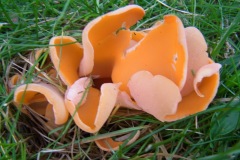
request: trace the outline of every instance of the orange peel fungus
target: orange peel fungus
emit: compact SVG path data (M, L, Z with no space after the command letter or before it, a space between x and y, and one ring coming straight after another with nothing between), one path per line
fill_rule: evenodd
M63 96L56 88L51 85L43 83L40 83L36 84L32 83L30 84L25 84L20 86L15 90L14 97L14 102L19 106L23 104L24 105L29 105L29 106L33 105L32 108L37 112L41 114L47 118L47 119L54 120L54 123L58 125L64 124L68 119L69 115L69 113L66 108L64 104L64 101ZM53 110L53 114L50 115L48 114L50 110Z
M69 87L66 93L65 99L65 103L68 110L73 117L76 124L83 130L90 133L95 133L100 130L100 129L106 121L110 115L111 112L115 105L118 93L118 85L116 84L110 83L106 83L102 85L100 91L97 89L90 86L89 87L90 82L89 78L83 77L85 78L81 78L74 83L71 87Z
M117 55L124 53L125 49L130 45L132 34L132 32L128 29L144 16L144 10L140 7L136 5L130 5L108 13L93 20L84 28L82 37L84 53L83 58L80 64L79 71L80 76L85 76L90 74L99 76L100 78L111 77L112 68L114 64L114 60Z
M52 62L60 77L63 82L68 86L72 85L77 79L79 79L78 71L78 67L81 60L82 59L83 51L82 47L80 43L77 43L77 40L69 36L58 36L52 38L49 43L50 47L50 51L49 52Z
M144 9L136 5L130 5L105 14L93 20L84 28L82 36L82 46L75 38L68 36L61 36L53 37L50 41L49 54L55 70L52 70L52 76L59 75L66 88L64 95L60 94L58 90L49 84L42 83L22 85L16 88L13 101L17 104L24 104L32 106L36 111L50 118L54 116L55 124L62 124L67 122L69 112L76 125L83 130L90 133L96 133L100 130L111 114L115 106L120 106L144 111L152 115L160 121L174 121L196 113L205 110L216 95L219 84L219 71L222 66L208 57L207 49L207 45L203 35L196 27L190 27L184 28L182 21L176 15L165 15L163 21L158 21L151 28L144 31L134 31L129 29L134 25L145 15ZM100 139L95 141L98 147L106 151L117 150L124 140L117 141L110 138ZM125 136L128 140L127 145L133 142L140 136L139 130L132 138ZM16 83L17 76L11 80L13 85ZM44 107L38 108L39 103Z

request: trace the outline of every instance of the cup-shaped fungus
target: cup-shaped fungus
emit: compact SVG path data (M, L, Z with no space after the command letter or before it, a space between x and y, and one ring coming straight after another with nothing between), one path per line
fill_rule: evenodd
M68 110L73 117L74 120L77 125L83 130L90 133L95 133L100 130L103 125L107 120L111 113L115 105L117 99L118 91L118 84L109 83L105 83L101 86L100 91L97 89L92 87L91 85L90 78L84 77L85 78L81 78L75 82L72 86L67 89L65 96L65 104Z
M80 64L79 75L84 76L90 74L99 76L101 78L111 77L112 69L114 62L116 56L124 53L127 47L129 47L132 35L132 32L128 29L144 16L144 10L140 7L136 5L130 5L108 13L93 20L84 28L82 37L84 53L83 58Z
M97 89L90 86L86 89L89 82L89 78L81 78L77 80L78 76L75 74L78 69L81 77L91 73L93 77L97 77L96 81L99 82L111 77L111 73L114 62L116 56L123 53L130 46L134 45L134 42L144 36L144 33L133 33L128 29L144 16L144 11L141 7L134 5L130 5L104 15L95 19L88 24L83 31L83 58L80 56L82 53L80 45L75 44L75 50L73 46L67 45L59 46L59 44L69 42L69 40L74 41L69 37L55 37L50 40L50 55L55 67L59 72L61 78L68 86L65 96L65 103L70 113L74 118L75 123L83 130L92 133L97 132L102 126L109 116L116 103L118 94L118 84L106 83L99 85L100 91ZM79 104L81 96L85 91L87 92L81 104ZM80 63L79 69L75 64Z
M77 43L73 37L65 36L53 37L50 41L50 56L53 64L56 70L49 71L52 75L59 74L61 79L67 86L64 99L57 89L48 84L43 83L22 85L17 88L14 95L14 100L17 105L21 104L28 105L41 114L51 120L54 119L56 124L62 124L66 122L68 117L68 111L72 115L75 123L83 130L90 133L94 133L98 132L107 120L113 110L114 106L119 105L147 112L161 121L172 121L180 119L192 114L205 110L211 102L216 94L219 83L219 71L221 65L212 61L208 56L207 49L207 45L201 32L194 27L184 27L180 19L174 15L168 15L164 16L164 20L156 23L153 27L144 31L130 31L130 27L137 23L144 15L144 9L136 5L130 5L108 13L93 20L84 28L82 39L83 45ZM114 140L110 138L104 138L106 139L96 140L96 144L102 149L107 151L112 150L116 150L123 142ZM139 135L139 131L129 140L128 144L134 142ZM11 78L12 84L16 83L18 77ZM92 77L95 82L92 82Z
M166 122L167 121L172 121L180 119L185 117L202 111L206 109L211 102L215 96L217 92L217 89L219 85L220 76L219 75L219 70L221 67L221 65L217 63L213 63L209 58L209 63L211 63L200 68L196 74L193 84L195 89L191 91L188 95L184 96L183 96L182 100L178 105L178 107L176 113L172 115L168 115L164 118Z
M41 83L37 84L32 83L28 84L25 84L20 86L16 88L14 95L14 101L17 106L26 105L30 106L33 109L38 113L46 117L49 121L53 121L56 125L60 125L65 123L68 119L69 114L64 104L64 99L62 94L56 88L49 84ZM54 113L52 114L49 113Z
M65 104L68 110L73 117L75 123L78 127L87 132L91 133L95 133L99 131L102 127L109 117L116 103L118 95L119 89L118 91L119 84L107 83L102 84L99 90L92 87L91 79L87 77L83 77L78 80L72 85L68 88L65 94ZM124 136L125 139L119 139L118 141L114 141L111 137L97 140L95 142L99 148L106 151L117 150L121 144L125 143L125 140L127 139L126 146L132 143L139 137L140 133L139 131L132 137L129 135Z
M80 43L77 43L76 39L73 38L68 36L56 36L58 37L53 37L50 41L50 56L53 64L62 81L68 86L72 85L75 81L79 79L78 70L79 64L82 58L82 54L83 52L82 47Z
M61 36L57 37L53 37L50 41L50 56L52 61L62 80L68 87L65 93L65 104L68 110L73 117L75 123L83 130L90 133L94 133L98 131L103 125L109 116L116 103L116 99L118 92L118 85L112 84L110 83L102 85L100 91L96 88L90 86L91 81L89 77L84 77L79 79L78 71L80 62L82 58L82 49L80 44L76 43L76 39L66 36Z
M132 136L134 137L131 137L131 133L125 135L117 138L114 140L111 138L106 138L98 140L95 141L95 142L99 148L105 151L117 150L121 144L127 143L124 145L128 145L136 141L140 135L140 131L138 131Z
M207 45L205 40L201 32L197 28L193 27L186 27L185 30L188 50L189 60L188 58L187 79L185 85L181 91L182 97L182 101L178 105L177 110L175 114L166 116L165 119L167 121L172 121L180 119L185 117L202 111L206 109L216 95L219 84L220 79L219 70L221 67L221 65L212 61L208 56L207 51Z
M121 82L122 84L120 87L120 89L129 93L129 88L128 90L127 84L131 76L137 72L143 70L149 71L154 75L161 75L171 80L181 89L184 84L186 79L187 61L188 57L187 50L185 34L183 25L180 19L173 15L169 15L164 17L164 21L161 23L153 27L151 31L146 34L144 38L135 45L127 50L125 55L119 56L115 62L112 74L112 78L113 82L117 83Z
M142 38L131 47L127 48L126 53L117 58L114 64L112 75L112 79L114 83L121 83L120 90L121 91L129 94L137 104L138 108L151 114L161 121L171 121L183 118L189 115L205 110L216 94L219 83L219 71L221 65L213 62L212 60L208 58L207 49L207 45L203 36L199 30L193 27L184 28L180 19L173 15L168 15L164 17L164 21L157 23L150 29L146 33ZM131 102L130 98L125 95L125 97L121 96L121 102L125 101L134 106L134 102Z
M19 83L20 83L21 78L22 78L20 74L16 74L11 77L10 78L8 82L9 91L10 90L11 90Z

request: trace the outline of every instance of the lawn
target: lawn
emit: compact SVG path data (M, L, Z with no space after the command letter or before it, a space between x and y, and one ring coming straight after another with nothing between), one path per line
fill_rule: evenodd
M195 159L210 160L240 159L240 58L240 0L191 0L187 1L181 0L95 0L57 0L53 1L37 0L30 1L26 0L6 0L0 2L0 102L0 159L117 159ZM162 122L150 115L142 112L123 109L116 110L116 114L111 116L101 130L96 134L91 134L83 131L74 124L73 119L70 118L66 124L50 130L44 126L45 121L38 116L28 116L22 113L14 106L13 99L15 87L9 89L9 78L18 73L25 77L21 83L28 83L36 81L38 67L28 61L29 56L36 48L48 48L50 39L54 36L71 36L81 43L83 29L89 22L99 16L130 4L136 4L142 7L146 12L144 18L131 28L138 31L146 29L154 25L157 21L162 20L164 15L171 14L177 15L182 21L185 27L194 26L202 32L208 45L209 56L216 62L222 65L220 72L220 83L217 95L206 110L173 122ZM106 152L99 149L94 142L97 139L130 133L132 135L140 130L140 137L130 145L123 144L118 150ZM47 51L40 61L40 68L46 63Z

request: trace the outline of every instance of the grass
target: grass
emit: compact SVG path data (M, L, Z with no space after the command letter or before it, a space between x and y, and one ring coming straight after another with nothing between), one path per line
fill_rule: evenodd
M128 0L108 0L104 1L92 0L62 0L50 1L6 0L0 2L0 93L0 159L137 159L160 159L164 157L168 159L200 159L204 160L213 159L240 159L240 90L240 34L240 0L192 0L188 1L180 0ZM7 84L9 77L16 73L23 72L26 81L31 82L36 75L34 66L27 66L22 57L27 57L29 53L36 48L48 47L49 39L53 36L62 35L69 35L75 37L80 43L83 28L91 20L105 13L130 4L131 3L138 4L146 10L146 16L132 29L140 30L152 26L157 20L161 20L163 16L170 13L175 14L181 18L185 26L195 26L201 30L206 39L210 56L217 62L222 64L220 85L217 95L207 110L181 120L169 123L160 122L149 115L136 113L131 116L114 116L112 120L100 130L98 135L89 134L82 131L69 120L67 124L49 132L38 124L40 120L23 115L12 105L13 91L8 90ZM137 131L141 130L141 137L130 146L122 146L118 151L104 152L98 149L93 141L99 138Z

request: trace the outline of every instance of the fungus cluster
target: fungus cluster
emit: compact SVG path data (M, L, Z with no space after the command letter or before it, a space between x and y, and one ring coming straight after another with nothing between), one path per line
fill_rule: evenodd
M203 36L197 28L193 27L184 28L180 19L174 15L168 15L164 16L164 20L158 22L146 31L133 31L129 28L137 23L145 14L143 9L136 5L129 5L101 16L90 22L84 29L82 35L82 44L78 43L73 37L65 36L59 36L53 37L50 41L49 53L54 69L49 70L47 74L53 76L59 76L62 82L67 87L63 95L56 86L42 82L38 83L31 83L18 86L15 91L14 98L14 102L17 106L22 105L27 105L56 125L64 124L68 119L70 114L78 127L87 132L92 133L98 132L107 120L115 106L120 106L144 111L152 115L160 121L174 121L196 113L205 110L213 99L216 94L219 83L219 71L221 65L208 58L207 45ZM117 149L122 142L113 141L110 137L106 139L98 140L95 143L103 150ZM11 80L11 85L16 84L20 76L15 75ZM139 132L128 142L130 143L137 139ZM39 57L40 51L35 56Z

